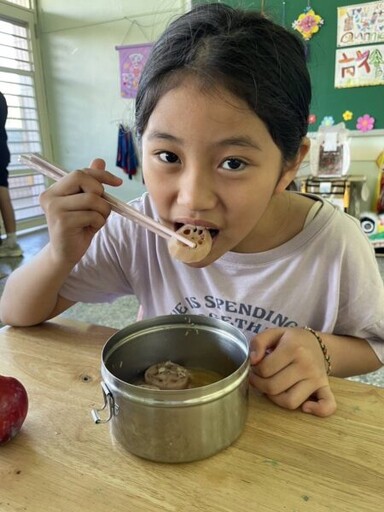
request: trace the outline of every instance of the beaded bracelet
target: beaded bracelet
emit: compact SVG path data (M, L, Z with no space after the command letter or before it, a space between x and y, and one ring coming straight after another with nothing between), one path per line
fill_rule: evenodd
M311 327L305 326L304 329L308 331L315 336L318 342L323 353L324 358L326 365L326 371L327 375L330 375L331 371L331 359L326 346L323 341L319 334L314 330Z

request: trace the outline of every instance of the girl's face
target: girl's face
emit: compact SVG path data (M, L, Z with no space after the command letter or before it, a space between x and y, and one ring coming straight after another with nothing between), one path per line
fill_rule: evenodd
M251 253L268 248L268 239L281 224L282 216L273 214L280 201L276 199L294 177L297 165L282 174L282 156L264 124L246 104L224 90L210 94L203 93L196 82L184 80L180 85L163 95L152 112L142 138L144 180L149 192L155 203L162 222L175 230L187 223L207 227L213 235L213 245L210 254L202 261L191 266L200 267L208 265L228 251Z

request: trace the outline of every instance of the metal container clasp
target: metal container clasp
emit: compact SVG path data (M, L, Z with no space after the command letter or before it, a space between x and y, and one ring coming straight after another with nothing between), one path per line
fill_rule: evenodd
M116 411L117 406L115 405L113 396L109 389L103 380L101 383L101 387L103 392L104 404L100 410L95 408L91 410L91 414L93 419L96 424L106 423L111 420L112 417ZM106 419L102 419L99 414L101 412L105 410L108 409L108 416Z

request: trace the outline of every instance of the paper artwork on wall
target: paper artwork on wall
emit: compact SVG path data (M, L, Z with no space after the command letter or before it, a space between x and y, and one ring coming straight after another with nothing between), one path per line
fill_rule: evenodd
M119 52L120 74L120 78L121 96L125 98L135 98L141 73L151 50L153 43L148 43L144 44L121 46L117 46L116 48Z
M384 43L384 0L352 5L337 8L337 46L342 47L356 45L377 44Z
M349 121L353 119L353 112L349 110L346 110L342 115L342 116L344 120L345 121Z
M363 46L336 50L335 78L335 88L346 88L368 86L384 85L384 44L378 45Z
M365 115L359 117L357 120L356 129L362 132L366 132L370 131L374 128L375 124L375 118L373 117L369 114L363 114Z
M308 1L308 5L305 9L303 13L299 15L297 19L292 23L292 28L296 29L301 34L305 41L309 41L313 35L317 33L325 21L312 9Z

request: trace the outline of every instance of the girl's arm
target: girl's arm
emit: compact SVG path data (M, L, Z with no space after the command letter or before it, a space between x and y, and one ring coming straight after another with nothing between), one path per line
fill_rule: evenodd
M58 293L65 279L72 269L72 265L68 265L56 261L52 253L52 248L49 243L30 263L23 265L13 272L8 279L0 301L0 318L3 323L15 326L25 326L38 324L60 313L70 307L73 303L59 296Z
M332 363L332 368L331 375L338 377L346 377L365 374L380 369L382 364L373 350L367 341L363 339L349 336L343 336L326 333L319 333L329 352Z
M114 186L121 185L121 179L105 171L105 163L101 160L97 160L92 163L92 168L73 172L55 184L41 195L41 204L46 214L50 238L49 244L29 263L20 267L8 278L0 303L0 317L3 323L18 326L24 326L38 324L56 315L69 307L74 303L59 296L59 290L68 275L87 250L95 233L104 225L110 212L110 206L101 196L104 190L103 184Z

